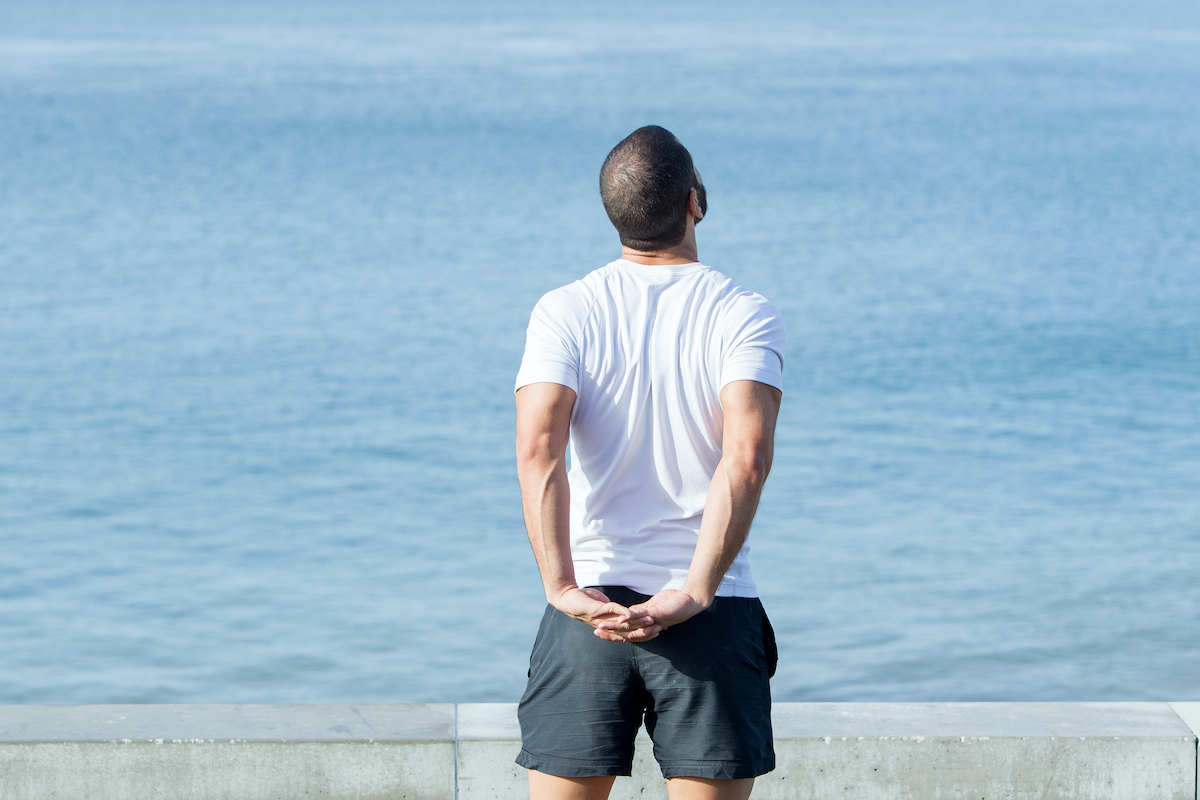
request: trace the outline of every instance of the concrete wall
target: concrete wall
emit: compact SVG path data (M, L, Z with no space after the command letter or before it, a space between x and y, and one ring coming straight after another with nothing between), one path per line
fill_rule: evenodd
M85 799L258 800L296 798L460 800L526 798L526 773L511 761L520 745L513 704L286 706L0 706L0 800ZM1197 800L1197 733L1200 729L1200 703L817 703L774 706L777 770L756 782L755 800L827 798L938 800L942 798ZM641 736L633 777L617 779L612 798L647 800L667 797L645 735Z
M0 706L0 797L4 800L149 800L284 800L288 798L328 798L442 800L454 797L455 708L451 705L278 706L258 705L111 705L103 706Z

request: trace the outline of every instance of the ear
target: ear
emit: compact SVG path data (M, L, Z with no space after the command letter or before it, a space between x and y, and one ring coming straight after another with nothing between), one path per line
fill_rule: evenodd
M698 221L703 219L704 215L700 208L697 194L697 190L694 188L689 191L687 203L687 212Z

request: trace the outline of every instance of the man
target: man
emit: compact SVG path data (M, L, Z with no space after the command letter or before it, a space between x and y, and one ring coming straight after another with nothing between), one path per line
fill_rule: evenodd
M644 718L672 800L746 800L756 777L774 768L769 687L774 645L747 561L746 539L772 459L774 429L781 399L784 329L772 304L698 261L695 227L707 211L705 188L687 150L668 130L650 125L634 132L611 151L600 172L601 198L622 243L622 258L542 297L532 314L517 384L517 455L525 521L549 603L532 654L529 683L519 710L523 746L517 762L530 770L530 795L536 800L606 800L616 775L630 775L635 735Z

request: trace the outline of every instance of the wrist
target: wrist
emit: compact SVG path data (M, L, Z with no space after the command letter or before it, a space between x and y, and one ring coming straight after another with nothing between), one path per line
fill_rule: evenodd
M553 605L557 603L564 595L579 588L574 581L570 582L557 583L553 585L546 585L544 588L546 597L548 602Z
M680 590L688 595L705 610L713 603L715 597L715 590L710 591L702 587L697 587L690 585L686 581Z

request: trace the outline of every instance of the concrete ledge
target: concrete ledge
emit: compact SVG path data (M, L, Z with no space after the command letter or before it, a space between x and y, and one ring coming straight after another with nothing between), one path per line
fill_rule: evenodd
M1168 704L1184 723L1188 725L1194 735L1200 736L1200 702L1174 702Z
M322 798L450 800L455 797L524 800L527 796L527 774L512 762L520 743L514 703L405 706L0 706L0 800L168 798L172 800ZM935 800L945 798L1196 800L1197 730L1200 726L1200 703L812 703L774 706L777 770L756 782L755 800L822 798ZM666 800L665 788L645 734L640 734L633 776L616 780L613 800Z
M942 798L1152 798L1164 800L1196 800L1196 737L1166 703L1041 703L835 704L788 704L775 711L778 770L762 779L760 798Z
M859 800L961 798L1057 799L1084 798L1196 800L1196 736L1167 703L786 703L773 706L777 770L757 780L753 796L757 800L852 798ZM520 743L514 705L459 705L459 797L517 799L527 797L524 771L511 763ZM666 800L665 786L642 733L632 777L616 780L612 800Z
M454 796L454 706L449 704L408 706L382 705L344 706L194 705L0 706L0 799L15 800L54 798L89 800L168 798L172 800L278 800L282 798L411 798L415 800L452 800Z
M1200 702L1174 702L1169 704L1173 710L1190 729L1195 737L1200 738ZM1196 793L1196 800L1200 800L1200 750L1198 750L1196 781L1197 786Z

